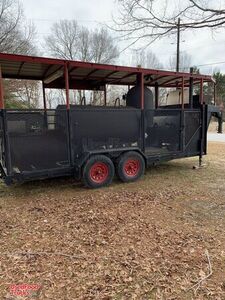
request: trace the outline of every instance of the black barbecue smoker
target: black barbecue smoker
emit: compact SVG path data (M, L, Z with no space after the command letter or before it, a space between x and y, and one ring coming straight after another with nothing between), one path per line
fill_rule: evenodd
M202 158L207 152L207 130L211 116L217 117L221 122L222 116L218 106L206 104L204 93L206 84L214 84L211 77L197 74L172 72L110 65L6 54L0 54L0 166L1 176L6 184L64 176L72 176L78 180L83 180L86 186L94 188L111 184L115 173L124 182L134 181L142 176L146 167L177 158L199 156L201 165ZM43 109L5 109L4 102L3 79L36 80L42 82L43 92ZM71 95L70 90L85 90L101 92L104 98L104 106L90 106L85 99L80 105L71 105ZM56 109L48 109L46 99L46 89L65 89L66 105L57 105ZM114 102L108 98L107 89L109 85L127 86L127 93L121 97L124 101L122 105L119 100ZM210 99L211 104L216 99Z

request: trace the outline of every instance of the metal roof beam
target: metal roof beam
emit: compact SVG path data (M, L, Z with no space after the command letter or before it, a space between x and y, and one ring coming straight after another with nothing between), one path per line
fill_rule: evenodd
M85 80L91 77L91 75L95 73L95 72L99 70L97 69L95 69L93 70L87 74L84 78L84 80Z
M178 77L176 77L171 79L171 78L168 80L164 82L162 82L162 86L164 86L169 83L173 81L179 80L177 79L182 79L182 77L180 76ZM175 83L176 83L177 82L175 82Z
M79 67L74 67L70 69L72 70L69 71L69 75L70 74Z
M164 76L160 76L156 78L149 82L149 84L151 84L155 83L159 80L163 78L168 77L167 75L162 75Z
M120 78L112 80L113 81L107 82L107 84L111 84L114 83L119 82L124 79L128 78L132 76L137 75L136 71L135 73L133 73L127 74Z
M62 68L62 66L61 66L58 68L53 72L46 77L45 76L43 80L45 84L47 82L45 81L49 81L47 80L52 77L56 74L58 73L56 72L59 72Z
M50 69L51 69L52 65L49 65L46 69L43 75L43 78L45 78Z
M112 75L116 73L118 73L118 71L114 71L110 72L107 76L103 77L106 79L110 77Z
M22 62L21 62L17 75L20 76L20 74L25 63L24 61Z

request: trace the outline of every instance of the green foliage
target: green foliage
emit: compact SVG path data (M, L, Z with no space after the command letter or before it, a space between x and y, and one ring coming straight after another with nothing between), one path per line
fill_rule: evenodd
M221 72L217 72L213 74L213 77L216 82L216 93L218 98L225 104L225 74L222 74Z
M6 99L5 104L5 108L8 109L24 109L28 108L28 105L27 105L21 101L14 99Z
M40 88L39 87L38 82L34 81L22 80L12 80L5 79L3 82L4 91L5 107L9 109L26 109L28 108L33 109L38 107L38 101L40 92Z
M222 108L224 108L225 106L225 74L224 74L219 71L215 72L214 71L213 78L216 84L216 104ZM214 98L214 83L204 84L204 91L205 99L206 103L211 104L211 102ZM200 93L200 87L199 85L195 85L194 90L195 94L199 95ZM195 75L196 74L200 74L200 72L196 67L194 70Z

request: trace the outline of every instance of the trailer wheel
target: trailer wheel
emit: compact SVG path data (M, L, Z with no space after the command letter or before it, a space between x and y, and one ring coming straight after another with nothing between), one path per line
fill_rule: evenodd
M83 169L83 180L85 185L90 188L98 188L109 185L112 181L115 173L114 166L111 160L111 159L104 155L95 155L90 158L86 163Z
M120 156L117 162L116 172L118 177L124 182L132 182L137 180L144 174L145 168L145 163L143 158L139 153L130 151L132 152L127 152Z

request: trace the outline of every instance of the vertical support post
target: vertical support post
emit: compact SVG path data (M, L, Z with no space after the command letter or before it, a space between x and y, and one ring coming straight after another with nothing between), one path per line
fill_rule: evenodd
M216 83L214 83L214 105L216 105Z
M193 77L190 77L189 90L189 105L192 110L193 107ZM193 74L194 69L192 68L194 67L190 68L190 74Z
M107 88L105 83L104 90L104 104L106 107L107 103Z
M1 65L0 67L0 109L4 109L4 96L3 85L3 81L2 74Z
M200 94L201 112L202 110L201 119L202 117L201 124L202 128L201 129L201 143L200 148L199 163L199 167L202 167L203 155L204 154L206 154L204 150L204 147L206 150L206 130L205 132L206 124L206 114L204 102L204 93L203 86L204 82L203 78L201 78L200 85Z
M44 83L42 80L42 84L43 98L43 102L44 110L46 111L47 110L46 95L45 90Z
M177 31L177 56L176 67L176 71L179 72L180 58L180 20L181 22L180 18L178 18Z
M137 75L138 86L140 87L140 99L139 106L141 109L141 148L144 153L145 151L145 113L144 106L145 108L144 97L144 75L145 74L141 73Z
M185 150L185 120L184 102L184 76L182 76L182 80L181 93L181 109L182 107L180 114L181 114L181 118L180 120L181 124L180 139L180 148L183 153Z
M202 106L204 101L203 84L203 77L200 82L200 102Z
M69 77L68 66L66 63L64 69L65 77L65 81L66 97L66 105L68 111L70 109L70 105L69 92Z
M46 96L44 84L44 81L42 81L42 85L43 97L44 113L44 123L46 127L47 128L48 128L48 124L47 113L47 109Z
M155 84L155 109L157 109L159 105L159 87L157 81Z
M142 72L140 75L140 91L141 91L140 95L141 105L141 109L144 110L144 76Z
M184 110L184 75L182 78L182 87L181 96L182 106L182 110Z
M67 144L70 167L71 166L73 165L73 156L72 139L72 135L71 120L70 107L69 90L69 77L68 66L69 65L65 64L64 69L65 80L66 98L67 117L67 132L68 132L67 136L68 136L67 140Z

